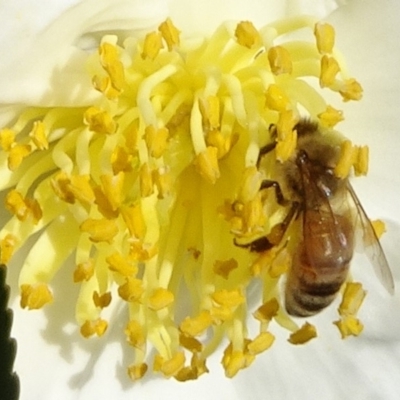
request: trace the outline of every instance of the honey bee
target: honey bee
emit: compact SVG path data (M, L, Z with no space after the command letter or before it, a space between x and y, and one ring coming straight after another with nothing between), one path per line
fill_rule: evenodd
M288 236L287 241L294 240L292 265L288 273L285 289L285 308L290 315L304 317L316 314L331 304L348 276L350 264L354 253L357 231L363 234L362 240L365 251L372 264L379 279L390 293L394 293L394 282L387 260L371 223L347 178L341 179L334 175L334 168L338 161L340 149L321 130L317 123L302 118L295 127L298 137L296 151L290 159L282 163L276 162L276 181L267 180L262 183L261 189L274 188L278 204L290 207L286 217L279 225L279 241ZM256 252L263 252L277 245L267 235L246 244L236 244ZM261 148L259 158L258 166L264 156L275 149L274 143ZM291 225L296 227L287 233Z

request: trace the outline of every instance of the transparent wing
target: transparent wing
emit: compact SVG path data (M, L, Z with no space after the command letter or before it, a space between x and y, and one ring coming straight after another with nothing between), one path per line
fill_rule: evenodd
M357 213L357 225L361 227L362 233L362 241L364 246L364 250L370 261L378 278L388 292L393 296L395 287L393 277L388 263L378 238L373 227L352 186L348 182L347 187L348 191L354 203Z

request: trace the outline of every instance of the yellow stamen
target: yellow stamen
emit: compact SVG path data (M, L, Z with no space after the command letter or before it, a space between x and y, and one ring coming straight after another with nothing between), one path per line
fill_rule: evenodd
M171 305L174 301L175 296L172 292L166 289L162 288L158 288L153 291L153 292L148 301L148 307L154 311L158 311L162 309Z
M128 367L128 375L133 381L141 379L146 373L148 369L148 365L146 363L142 363L138 365L132 365Z
M332 53L334 45L335 39L335 31L332 25L325 23L316 23L314 30L314 34L316 38L317 48L319 53L323 54L328 53Z
M198 316L190 318L191 317L186 317L180 326L180 330L185 334L192 337L199 335L205 331L212 323L212 319L209 312L203 310Z
M96 243L99 242L111 242L116 234L118 233L118 229L115 221L106 219L105 218L101 219L95 219L89 218L83 222L80 226L80 230L89 234L90 240Z
M208 146L205 151L198 154L196 158L195 163L196 168L202 177L206 179L210 184L215 184L220 176L220 172L218 162L218 149L212 146Z
M38 283L36 284L22 284L20 289L21 291L21 298L20 303L22 308L27 308L31 310L34 309L41 309L44 305L53 301L53 296L47 284L43 283Z
M344 120L343 113L341 110L338 110L329 105L328 105L326 110L318 115L319 120L322 126L324 126L328 128L332 128L339 122L343 120Z
M267 107L273 110L282 112L290 108L290 100L284 92L279 86L275 84L270 84L266 92L266 103Z
M154 60L159 53L160 51L163 47L162 40L162 36L160 32L151 32L145 36L143 51L141 55L143 59L150 58L148 59Z
M353 336L357 336L362 332L364 327L360 320L353 316L347 316L342 319L338 321L335 321L334 324L338 327L342 337L342 340L351 335Z
M159 26L159 31L160 31L163 38L166 42L167 44L168 50L171 51L180 44L180 32L173 24L172 22L169 18Z
M130 320L127 325L124 331L127 337L128 343L133 346L139 349L144 349L146 342L146 338L145 333L141 324L136 320Z
M79 263L76 267L73 277L74 282L79 283L77 282L88 281L94 274L95 268L93 259L90 259L85 262Z
M292 74L292 63L290 55L288 51L282 46L273 46L268 51L268 59L270 64L271 70L275 75L288 74Z
M289 342L296 345L301 344L303 344L316 337L317 333L315 327L309 323L305 323L302 327L290 335Z
M274 342L275 338L270 332L262 332L253 340L247 345L248 352L253 355L256 355L261 353L265 351L271 347Z
M340 71L340 67L336 59L330 56L324 55L321 59L321 68L320 81L320 85L322 88L326 87L330 87L335 81L336 76L339 71Z
M235 36L239 44L248 48L250 48L254 45L260 43L261 39L259 33L251 21L241 21L237 26L235 32Z
M366 293L363 289L361 284L356 282L348 282L346 285L342 301L339 307L338 311L341 316L349 316L347 315L355 316L357 313L366 295Z
M107 322L106 321L101 319L91 321L87 320L81 327L80 331L83 337L88 338L96 334L98 336L102 336L105 332L108 326Z
M48 142L46 135L46 131L44 123L41 121L35 121L33 125L32 131L30 132L29 136L31 137L34 144L39 150L43 150L47 149L49 145Z
M116 272L120 274L125 277L129 277L137 274L137 266L132 264L132 263L125 259L121 254L116 252L106 258L106 260L109 265L109 269L114 272Z
M157 159L161 157L167 147L168 143L169 133L167 128L163 128L157 129L151 125L145 128L145 139L147 146L149 152L151 156Z
M15 171L20 165L25 158L31 153L32 149L30 145L16 144L16 145L12 147L9 151L8 160L8 167L11 171Z
M100 109L96 107L91 107L86 110L84 117L84 121L88 126L91 131L103 134L111 134L115 132L116 128L116 124L111 115L107 111Z
M110 292L103 293L101 296L96 290L93 294L93 301L96 307L103 308L107 307L110 304L112 299L111 294Z
M15 138L16 134L15 133L12 129L5 128L0 130L0 144L1 148L5 151L9 151L12 147L15 142Z
M127 301L131 302L140 300L144 292L143 281L139 279L130 277L127 277L124 284L119 287L118 289L118 293L120 297L126 301Z
M218 275L222 276L224 279L228 279L231 272L236 269L238 268L238 262L234 258L230 258L230 259L223 261L216 260L214 264L214 272Z

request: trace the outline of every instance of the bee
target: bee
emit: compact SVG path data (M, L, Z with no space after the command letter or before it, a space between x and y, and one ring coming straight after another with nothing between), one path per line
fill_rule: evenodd
M357 231L363 234L362 240L365 251L372 264L379 279L390 293L394 293L394 282L387 260L371 223L347 178L342 179L335 176L334 170L340 155L340 146L332 142L328 135L323 133L318 124L306 119L301 119L294 128L298 136L297 146L293 156L283 163L275 162L277 181L268 180L262 181L261 190L274 188L278 203L289 208L286 218L279 225L279 241L286 239L296 241L292 246L292 265L288 273L285 288L285 308L290 315L301 317L311 316L318 313L330 305L336 297L342 285L347 279L356 241ZM264 252L278 244L267 235L246 244L235 244L241 247L246 247L255 252ZM258 168L263 157L274 150L275 142L260 149Z

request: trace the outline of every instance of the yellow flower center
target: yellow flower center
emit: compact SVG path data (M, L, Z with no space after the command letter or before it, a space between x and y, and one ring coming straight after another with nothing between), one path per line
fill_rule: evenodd
M38 309L52 300L51 279L73 252L76 266L72 280L81 287L75 314L83 336L102 335L109 325L101 316L102 310L118 297L127 304L130 316L124 331L133 350L133 361L127 370L132 379L140 379L149 368L148 352L151 345L157 350L152 370L180 380L194 379L207 371L206 360L225 336L229 341L222 360L227 376L232 377L274 343L274 337L267 327L274 321L292 332L289 341L295 344L304 343L316 336L316 329L309 323L300 328L284 311L278 287L279 280L291 266L290 251L277 247L257 257L235 244L233 240L248 239L268 232L272 243L279 234L270 229L283 219L282 207L260 193L260 186L268 171L259 171L257 163L260 148L276 140L276 160L284 162L293 155L297 141L296 124L303 112L329 129L343 119L342 112L327 104L321 94L303 78L313 76L321 85L341 94L344 100L361 98L362 89L358 83L344 74L335 53L333 28L305 16L270 24L258 30L248 21L233 25L225 24L199 45L181 42L179 31L169 19L143 39L129 38L122 43L116 36L104 36L97 52L88 58L88 68L100 99L88 107L31 108L24 111L14 125L0 130L2 189L11 188L6 197L6 207L13 215L0 232L1 262L6 263L31 235L41 232L26 258L20 276L21 306ZM341 160L334 172L339 177L346 177L352 167L360 175L367 170L367 151L343 140ZM338 325L343 336L360 331L354 319L363 297L357 288L345 292ZM263 288L254 317L260 324L259 332L247 333L248 301L247 287L254 280L261 280ZM285 34L306 27L310 32L310 40L302 42L285 41ZM191 304L189 315L179 316L179 305L183 301ZM182 287L189 298L182 300L180 295ZM276 138L268 127L276 125Z

